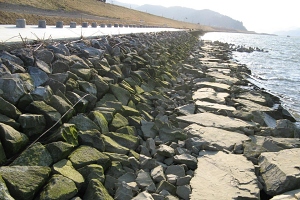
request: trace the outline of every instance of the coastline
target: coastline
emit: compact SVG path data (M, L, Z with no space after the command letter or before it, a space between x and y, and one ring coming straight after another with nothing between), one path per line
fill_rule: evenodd
M9 53L1 51L1 99L3 107L0 113L5 116L1 122L1 164L19 153L35 139L45 133L44 137L24 152L8 166L0 166L0 173L4 181L0 182L5 188L3 196L17 198L26 194L30 200L36 197L44 198L48 195L64 195L69 198L88 199L101 195L108 199L162 199L166 198L199 199L199 195L206 195L203 199L216 199L216 195L225 195L220 191L225 191L230 199L241 197L261 198L263 191L272 197L297 188L277 184L276 179L269 180L268 167L275 164L274 171L281 169L281 160L274 164L269 158L275 159L278 151L289 157L292 169L295 156L289 154L300 147L299 132L285 116L284 112L272 108L278 99L252 87L245 77L251 72L246 66L230 62L230 51L224 44L201 41L187 32L163 32L157 33L123 35L71 42L70 41L51 44L37 48L17 49ZM15 179L20 177L27 178L28 174L36 176L38 181L33 184L29 178L24 185L36 185L25 192L19 189ZM53 194L54 188L67 186L69 191L64 190L57 194ZM231 173L223 168L239 170L244 173ZM224 174L231 179L220 180L218 174ZM13 135L17 139L10 145L9 139ZM209 166L208 160L214 160L214 168ZM30 173L21 173L25 166ZM13 84L17 89L5 87ZM50 132L43 132L54 125ZM230 161L239 165L227 165ZM223 158L229 159L224 162L219 162ZM65 112L69 113L60 121ZM287 153L284 149L291 149ZM210 186L218 184L216 188ZM64 182L69 184L58 185Z

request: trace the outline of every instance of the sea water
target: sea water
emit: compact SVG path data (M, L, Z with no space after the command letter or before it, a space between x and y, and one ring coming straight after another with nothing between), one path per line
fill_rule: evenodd
M237 63L246 64L252 73L252 78L258 83L259 87L263 87L267 91L277 96L281 99L281 103L283 107L290 111L297 121L300 121L300 37L279 36L273 35L252 34L230 33L225 33L216 32L212 33L207 33L203 36L199 37L203 40L219 41L222 42L249 47L256 47L263 50L263 52L259 51L255 51L251 53L239 52L233 52L233 58Z

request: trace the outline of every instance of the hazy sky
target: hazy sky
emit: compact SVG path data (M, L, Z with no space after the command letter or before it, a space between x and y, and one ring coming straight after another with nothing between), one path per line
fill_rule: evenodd
M299 0L153 0L149 1L145 0L115 0L117 1L132 4L142 5L144 4L161 5L167 7L174 6L178 6L187 7L199 10L204 9L209 9L243 22L244 26L249 30L259 32L264 32L271 33L275 31L284 30L288 30L300 27L300 11ZM107 1L111 3L111 0Z

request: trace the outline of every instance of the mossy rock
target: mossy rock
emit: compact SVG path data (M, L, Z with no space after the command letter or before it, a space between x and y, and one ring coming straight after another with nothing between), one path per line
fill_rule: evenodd
M6 116L7 115L0 114L0 123L2 123L8 125L17 130L20 130L20 124L13 119Z
M81 168L87 165L93 164L97 164L102 165L104 169L106 169L110 166L111 162L108 156L107 156L96 149L92 147L82 145L74 151L69 155L69 159L72 163L75 169Z
M140 154L139 154L133 150L129 150L128 157L135 157L138 161L140 158Z
M78 169L78 171L85 179L84 186L83 184L82 190L85 190L87 188L88 184L92 179L96 179L100 181L102 183L104 183L105 179L105 177L104 170L102 166L97 164L93 164L85 166L82 168Z
M79 89L84 92L88 94L93 94L91 95L97 96L97 89L95 85L95 84L85 81L78 81L80 80L77 81L79 85Z
M56 109L61 115L65 115L62 120L63 122L67 122L74 114L75 116L75 111L70 104L65 101L62 97L55 95L53 95L50 100L49 103L49 105Z
M88 116L91 120L97 124L100 128L101 133L107 133L109 132L108 127L108 123L103 114L99 111L91 111Z
M39 142L37 142L20 154L11 164L11 166L17 165L20 166L50 166L53 162L51 155L45 147Z
M123 154L127 154L129 150L129 149L119 144L115 141L109 137L104 135L101 135L102 139L103 138L105 145L105 151L115 153Z
M93 69L92 71L92 69L76 68L71 67L70 70L71 72L75 74L79 77L85 80L85 81L89 81L91 78Z
M111 176L115 178L118 178L127 172L124 170L122 165L121 162L117 161L112 161L112 164L108 170L107 169L106 175L107 175Z
M48 178L50 174L51 170L49 167L37 166L2 166L4 167L0 167L0 173L6 184L13 198L17 199L28 200L32 200L36 194L44 185L48 179Z
M72 78L69 78L66 82L65 84L67 92L68 91L72 91L76 89L79 89L79 85L77 81Z
M85 98L81 99L83 98L78 94L74 92L68 91L67 91L65 95L68 100L74 105L76 106L74 108L77 113L84 113L87 109L89 102Z
M7 157L10 157L14 155L24 148L28 143L28 137L24 134L20 132L19 132L6 124L0 123L0 136L1 142L3 146L5 153Z
M129 125L132 126L136 127L136 128L140 129L141 125L141 121L145 119L144 118L140 116L129 116L128 119Z
M64 123L57 131L49 136L46 140L47 143L52 142L61 141L66 142L72 145L77 146L78 144L78 133L77 126L74 124L68 123Z
M117 100L118 101L108 101L105 103L107 107L115 109L116 114L117 113L121 113L123 108L122 109L122 104L121 102Z
M109 89L109 85L108 84L102 77L98 75L94 75L91 81L90 82L94 84L96 86L97 92L97 98L99 99L105 94L106 94Z
M96 103L96 107L104 107L102 106L107 104L105 103L109 101L115 102L113 101L118 101L116 97L112 94L111 93L107 93L100 99L101 100Z
M119 144L127 148L135 150L138 147L139 143L138 137L131 135L119 133L114 132L110 132L106 134L105 135L109 137L115 141Z
M23 114L19 116L18 121L20 124L22 128L24 134L25 134L29 137L37 137L44 132L46 125L46 121L43 115L35 114Z
M22 114L14 105L0 97L0 113L15 120L17 120L18 117Z
M70 123L71 123L75 124L77 129L80 131L85 131L95 129L99 131L100 131L100 129L93 121L83 114L78 114L78 115L73 117L69 122Z
M50 106L45 103L46 102L40 101L33 101L33 102L29 104L29 105L26 109L28 112L36 114L40 114L44 115L46 122L46 127L50 127L57 123L58 121L58 125L61 125L61 120L60 122L61 116L61 115L57 110Z
M116 130L117 133L121 133L134 136L137 136L137 131L135 127L133 126L124 126L126 127L122 127Z
M157 185L157 189L156 192L158 193L162 191L162 190L166 190L167 191L173 195L176 195L176 187L172 184L164 180L163 180Z
M112 85L111 83L110 88L110 89L112 93L120 102L122 102L123 105L127 105L130 98L130 96L131 96L129 91L124 89L117 85Z
M121 114L125 117L132 116L140 116L140 112L137 110L131 107L122 105L122 110Z
M68 160L64 159L54 164L53 165L53 172L56 173L60 174L70 179L75 183L77 188L80 189L83 184L85 180L83 176L76 170L73 168L72 163Z
M101 134L98 130L92 129L94 130L84 131L79 131L78 137L79 139L79 143L80 145L84 145L93 147L102 152L105 151L105 145L103 139L99 136L101 136Z
M68 143L61 141L57 141L59 142L53 142L45 145L52 158L54 163L58 162L59 161L68 157L75 147L75 146Z
M74 182L70 179L64 176L56 174L54 174L48 182L46 186L45 186L40 194L39 199L42 200L49 200L53 199L58 200L63 200L70 199L76 195L78 191Z
M125 117L118 113L117 112L114 116L114 117L109 127L110 131L115 131L120 128L126 126L130 125L129 124L128 121Z
M83 197L83 200L90 200L94 199L101 200L113 200L113 198L111 197L106 189L100 181L96 179L92 179L89 183L86 191Z
M7 160L5 152L2 144L0 140L0 165L4 164Z
M109 157L111 161L117 161L121 163L123 167L124 166L129 166L130 164L128 160L129 157L127 155L115 153L105 152L103 153Z
M4 180L3 179L1 175L0 176L0 199L3 200L15 200L10 194Z

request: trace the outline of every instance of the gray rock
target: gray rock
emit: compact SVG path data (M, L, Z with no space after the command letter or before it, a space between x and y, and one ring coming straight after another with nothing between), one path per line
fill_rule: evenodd
M49 105L56 109L62 116L65 115L62 120L63 122L67 122L68 121L75 115L75 111L69 103L64 100L64 99L59 96L55 95L52 95L49 102Z
M176 110L179 114L184 115L196 114L195 113L196 108L195 104L190 104L182 106L176 108Z
M2 123L12 127L13 128L17 130L21 130L20 127L20 123L16 122L14 119L10 118L5 115L0 114L0 123Z
M172 166L168 166L166 169L165 174L167 175L172 174L177 176L178 178L185 177L186 173L185 175L185 170L183 166L181 165L170 165Z
M198 167L195 172L195 176L192 178L191 182L192 192L189 198L193 200L199 199L200 195L202 199L222 199L225 197L228 199L238 199L242 198L251 199L259 199L260 191L258 184L257 178L254 172L254 168L253 164L244 157L242 155L226 154L220 151L216 152L204 152L204 151L199 154L198 161ZM202 187L203 184L207 187ZM207 173L202 173L205 171ZM210 188L209 190L206 188Z
M73 197L77 194L78 190L76 187L75 183L70 179L64 176L55 174L51 178L48 182L46 186L45 186L40 194L39 198L40 200L55 199L60 200L69 199Z
M91 111L88 116L93 122L96 122L94 123L100 127L101 134L102 133L104 134L109 132L108 127L108 123L104 115L99 111Z
M37 166L2 166L0 169L0 173L2 176L13 198L18 199L31 200L44 185L48 179L48 178L50 174L51 170L49 167Z
M16 105L20 98L25 95L26 91L26 90L21 79L17 78L0 78L0 83L1 97L14 105Z
M88 184L92 179L96 179L100 181L100 182L104 184L105 179L104 170L102 166L100 165L95 164L91 164L91 165L84 166L83 168L78 169L78 171L84 178L84 182L85 180L83 187L82 185L82 190L85 190Z
M84 98L83 98L78 94L74 92L67 91L66 94L66 98L74 105L76 106L74 107L77 113L84 113L86 110L88 106L89 102Z
M175 195L176 193L176 187L172 184L164 180L162 181L157 185L157 189L156 193L159 193L164 190L168 191L169 193Z
M144 121L142 119L141 124L142 124L141 129L143 133L143 136L145 139L150 138L155 138L158 132L156 132L158 131L154 129L154 122L150 122Z
M208 112L219 112L221 111L232 112L236 110L235 107L230 106L222 104L214 103L210 102L202 101L197 100L196 103L195 102L197 108L200 108Z
M62 61L60 60L58 60L53 63L52 64L52 73L55 74L59 73L63 73L70 70L69 65Z
M157 153L166 157L172 157L176 154L175 153L174 149L166 145L162 144L162 146L161 144L157 150Z
M72 151L75 147L75 146L65 142L59 141L57 142L53 142L45 145L45 146L50 154L51 154L52 159L54 163L58 162L60 160L67 158L68 156Z
M176 194L181 198L185 200L189 200L190 199L189 196L192 192L191 189L192 188L188 185L184 185L182 186L178 186L176 189Z
M26 108L27 111L32 113L35 114L40 114L44 115L46 122L46 127L50 127L57 123L59 125L61 125L61 120L60 122L61 115L57 110L50 106L45 103L46 102L40 101L33 101L33 102L29 104Z
M117 200L131 200L133 197L133 191L132 191L130 186L125 182L120 182L122 183L118 184L118 187L115 194L114 199Z
M154 181L158 183L159 182L163 180L166 180L166 177L165 176L163 167L160 165L156 167L152 170L151 171L151 176Z
M148 172L141 170L137 173L136 183L137 181L138 186L142 189L143 189L152 184L154 184L149 172Z
M264 189L267 194L274 196L291 190L298 189L300 184L299 169L299 158L300 148L290 149L282 150L278 152L265 152L260 155L259 160L259 164L261 176L264 181Z
M121 163L123 167L128 166L130 166L129 157L127 155L115 153L107 152L105 152L103 153L109 157L111 161L117 161Z
M128 153L129 149L119 144L115 141L109 137L104 135L101 135L102 140L103 139L105 146L105 151L113 153L126 154Z
M85 145L93 147L102 152L105 150L105 144L103 140L100 136L101 136L101 134L98 130L92 129L93 130L85 131L79 131L78 134L78 141L80 145Z
M52 76L50 75L48 80L46 81L45 85L51 86L50 87L54 93L57 93L59 89L63 94L66 92L66 85L62 82L58 80L54 79L55 78L59 79L60 78L64 79L64 75L61 76L63 77L57 76L59 75L54 76L54 75Z
M15 120L17 120L20 115L22 114L14 105L0 97L0 113Z
M186 175L188 176L180 177L178 178L176 184L178 186L189 185L192 177L190 175Z
M40 69L36 67L29 67L28 69L28 73L29 73L34 83L34 86L37 87L43 85L49 78L47 74L47 73Z
M127 172L124 170L122 165L121 162L117 161L112 161L112 163L108 170L106 171L106 175L109 175L117 179L121 176Z
M114 95L120 102L122 102L123 105L127 105L130 97L130 95L129 91L126 90L117 85L110 85L110 89Z
M15 63L16 63L21 66L24 66L24 62L18 57L9 53L5 51L1 51L0 54L0 58L3 59L7 60L12 61Z
M171 174L167 174L166 176L166 180L171 184L176 185L177 177L178 179L177 175Z
M229 93L223 92L216 92L214 89L210 88L202 88L194 92L194 93L192 97L194 101L198 100L210 102L215 103L224 104L226 103L225 98L229 97L230 96Z
M141 200L139 199L148 200L154 200L154 199L151 195L151 194L146 191L139 193L137 196L132 199L133 200Z
M114 132L111 132L104 134L109 137L115 141L119 144L130 149L135 150L137 147L139 143L138 137L130 135L119 133Z
M66 142L72 145L77 146L78 144L78 132L76 126L73 124L66 123L64 124L56 130L56 131L46 138L46 140L48 143L51 142L61 141Z
M53 162L52 158L49 152L48 151L41 143L37 142L38 143L35 143L29 148L22 152L11 164L11 166L17 165L20 166L50 166Z
M193 123L207 127L212 127L219 128L227 130L232 131L242 130L246 128L254 130L258 128L256 124L252 122L244 121L237 119L219 115L214 114L210 113L199 113L199 114L177 117L178 120L192 124Z
M4 149L5 153L7 157L10 157L17 153L25 147L29 141L27 136L24 134L20 132L5 124L1 123L0 124L0 139Z
M37 59L36 59L35 63L36 67L37 67L45 72L45 73L50 74L52 73L52 69L48 64L41 60Z
M33 66L34 64L33 51L29 48L18 48L20 49L16 49L10 52L12 53L12 54L17 56L18 57L23 61L26 66Z
M186 164L188 168L189 167L191 169L196 169L197 167L197 160L194 156L187 154L181 154L183 155L178 155L174 156L174 162L180 164Z
M90 119L83 114L78 114L78 115L73 117L73 118L69 120L69 123L75 124L77 129L80 131L86 131L90 130L95 129L99 131L100 131L100 128Z
M53 92L49 86L44 86L46 87L41 86L37 86L39 87L36 87L34 91L31 92L31 95L35 101L40 101L49 102L50 99L53 94Z
M286 119L281 119L276 121L275 136L280 137L290 138L299 137L300 131L295 124L290 121Z
M184 133L182 129L174 127L170 125L164 124L163 126L159 128L159 136L162 141L165 142L175 141L175 142L179 140L185 140L187 137L185 133Z
M43 50L39 50L35 52L35 55L37 59L42 60L48 64L50 65L54 57L54 54L50 51L46 49L41 49Z

